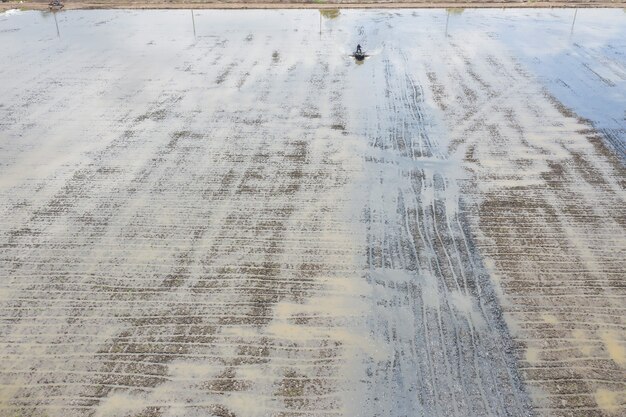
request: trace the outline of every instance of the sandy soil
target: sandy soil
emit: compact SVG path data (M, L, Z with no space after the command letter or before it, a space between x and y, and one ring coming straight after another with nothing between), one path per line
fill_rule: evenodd
M234 417L299 416L394 417L541 416L610 417L624 415L626 384L626 176L624 148L626 124L620 105L626 95L625 13L590 10L512 10L232 11L74 11L67 13L12 12L0 15L1 72L12 76L0 89L0 415L46 417ZM372 56L359 64L348 55L358 41Z
M83 9L301 9L314 9L355 8L359 9L376 8L498 8L584 8L594 7L603 8L609 7L622 8L626 7L626 1L595 0L587 1L539 1L533 2L511 1L402 1L377 2L373 1L343 2L330 1L317 3L280 1L273 2L269 1L232 2L226 1L205 2L197 1L150 1L112 0L74 1L70 0L64 2L64 10ZM10 1L0 4L0 10L19 8L25 10L48 10L48 1Z

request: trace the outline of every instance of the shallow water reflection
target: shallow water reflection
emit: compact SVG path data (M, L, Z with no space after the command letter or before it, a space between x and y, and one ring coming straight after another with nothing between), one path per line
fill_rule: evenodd
M166 11L111 10L48 12L8 12L0 15L0 39L3 45L3 60L0 71L11 72L25 55L44 60L58 52L67 63L80 60L82 51L111 51L113 60L144 56L147 62L153 58L162 63L153 52L174 54L217 37L229 37L241 31L242 36L267 37L266 47L271 49L271 38L300 32L310 33L305 45L293 45L294 52L303 55L314 54L317 47L329 48L336 53L348 53L359 42L369 50L384 52L385 47L402 47L409 55L419 51L412 45L420 44L419 53L451 53L446 51L428 51L429 37L445 36L450 46L456 42L475 43L475 48L481 48L481 37L485 36L513 55L547 86L557 98L584 118L590 119L601 129L624 130L625 70L624 56L626 33L626 13L618 9L481 9L453 9L440 10L284 10L228 11L224 10ZM250 51L230 45L232 53L244 54Z
M582 403L595 410L612 407L623 364L613 311L619 311L624 234L620 170L585 118L619 151L624 144L625 15L616 10L445 10L226 10L15 12L0 14L0 219L0 306L3 338L0 354L0 412L61 416L142 415L284 415L449 417L531 415L529 396L540 406L574 414ZM370 58L356 63L351 55L360 43ZM563 376L576 383L576 396L562 389ZM588 360L598 368L589 381Z

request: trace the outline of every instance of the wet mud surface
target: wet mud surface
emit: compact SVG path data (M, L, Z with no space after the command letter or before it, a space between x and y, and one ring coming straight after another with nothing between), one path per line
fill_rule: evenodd
M0 14L0 38L3 50L0 101L0 416L55 416L615 416L626 412L626 293L625 129L626 75L625 15L620 10L468 11L421 10L320 12L298 11L76 11L60 13L18 12ZM349 56L358 42L370 56L362 63ZM522 28L534 28L537 37L520 40Z

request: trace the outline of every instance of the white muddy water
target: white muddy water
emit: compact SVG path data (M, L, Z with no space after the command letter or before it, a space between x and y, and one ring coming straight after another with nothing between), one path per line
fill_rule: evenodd
M614 10L351 10L320 14L314 10L228 11L76 11L57 13L22 12L0 13L0 416L426 416L618 415L625 410L624 393L626 234L624 151L626 92L626 12ZM348 56L359 42L371 56L361 64Z

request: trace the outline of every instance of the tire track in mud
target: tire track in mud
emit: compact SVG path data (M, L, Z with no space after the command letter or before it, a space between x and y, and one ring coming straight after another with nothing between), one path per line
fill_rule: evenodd
M463 200L457 185L462 173L438 141L437 134L430 130L434 122L425 116L422 87L414 77L406 53L388 41L378 63L372 63L366 77L354 82L374 86L365 103L378 103L377 107L364 105L358 108L355 131L369 140L365 169L369 174L363 191L367 197L364 219L367 227L369 269L367 279L372 288L371 332L374 338L380 338L387 347L388 359L370 363L367 407L372 415L459 416L510 416L529 415L530 409L511 351L512 346L493 287L475 249L462 212Z
M481 54L470 49L473 59L459 66L448 59L452 50L457 57L466 54L464 43L441 44L442 55L430 63L438 79L431 80L431 93L447 120L452 133L450 150L463 159L471 175L462 187L468 197L467 218L479 252L489 267L489 272L495 281L507 323L513 334L520 371L531 395L535 411L540 415L559 416L617 416L626 406L619 398L624 392L623 336L626 324L623 319L624 291L620 279L626 269L623 256L626 252L624 198L624 168L617 157L605 148L602 137L551 95L511 57L501 54L497 60L489 52L502 49L484 38ZM453 98L477 102L467 110L473 116L468 120L451 110ZM478 71L494 86L489 90L473 78ZM463 85L470 86L472 93L468 94ZM494 89L507 95L492 94Z

